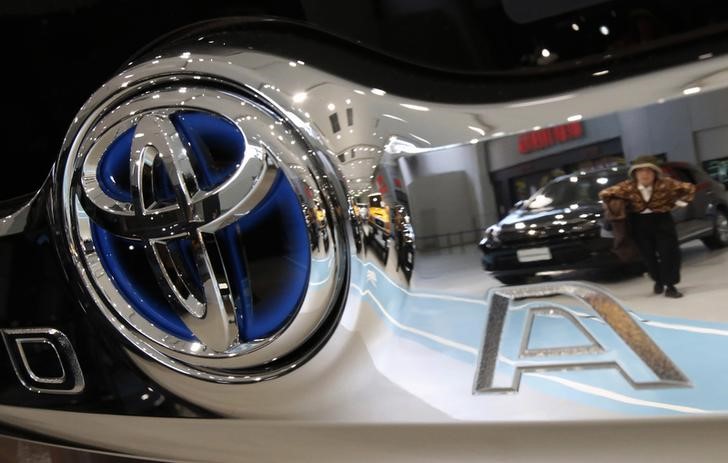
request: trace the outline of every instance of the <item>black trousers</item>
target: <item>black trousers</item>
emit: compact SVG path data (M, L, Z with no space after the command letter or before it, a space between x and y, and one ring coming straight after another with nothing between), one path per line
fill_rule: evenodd
M654 281L665 285L676 285L680 280L681 254L677 236L676 226L670 213L651 213L649 214L633 214L629 215L630 225L630 233L634 239L650 275Z

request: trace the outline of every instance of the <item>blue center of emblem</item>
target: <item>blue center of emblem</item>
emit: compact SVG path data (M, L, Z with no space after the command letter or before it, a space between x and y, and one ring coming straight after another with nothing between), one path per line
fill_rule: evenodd
M310 246L305 219L298 198L284 175L279 172L269 193L253 210L236 222L216 232L236 308L240 342L246 342L270 336L284 326L298 309L307 289L311 263ZM142 242L120 237L92 223L93 239L103 266L115 285L135 311L162 330L181 339L195 340L193 333L181 320L173 306L174 302L160 287ZM220 185L234 173L245 152L245 140L235 125L221 117L201 112L188 111L174 114L170 117L194 163L195 174L202 189L208 191ZM109 145L98 166L97 175L100 187L108 196L119 201L131 202L130 171L130 155L135 128L131 128ZM155 163L153 175L155 198L160 203L175 203L174 192L162 165ZM202 283L187 239L172 240L171 251L178 254L202 293Z

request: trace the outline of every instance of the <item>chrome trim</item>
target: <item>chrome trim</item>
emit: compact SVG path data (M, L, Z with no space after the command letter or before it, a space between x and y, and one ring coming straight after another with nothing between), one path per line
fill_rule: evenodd
M690 387L690 381L684 374L613 296L596 286L578 282L558 282L492 289L488 297L490 310L479 358L474 387L474 393L505 392L518 392L522 374L531 371L567 370L574 369L615 369L636 389L643 389L667 387ZM541 299L560 295L567 295L586 303L654 374L656 380L641 381L632 377L620 360L605 360L597 358L563 359L559 357L602 354L606 351L591 333L567 311L552 303L547 303ZM527 348L530 337L534 314L546 310L552 310L568 314L568 318L592 342L591 346L569 346L537 350L535 354L529 354ZM525 357L533 357L538 354L557 358L553 362L511 363L508 367L514 369L511 384L504 386L496 384L496 374L507 374L498 370L508 362L501 360L502 333L510 311L514 309L511 303L536 299L536 307L529 306L527 322L519 343L521 354ZM525 301L519 307L524 308Z
M30 391L35 393L68 395L79 394L85 390L85 380L73 346L65 334L53 328L22 328L20 329L4 329L0 332L9 355L13 368L18 379L23 386ZM24 345L38 342L52 346L63 373L61 377L55 377L47 378L38 376L33 370L27 358ZM61 387L69 381L73 382L66 388ZM67 362L68 369L63 365ZM17 358L14 352L18 354ZM28 379L24 373L27 373Z
M475 242L500 213L489 174L529 159L541 159L558 151L623 136L628 128L646 123L642 109L671 108L695 101L701 105L728 85L728 56L718 56L654 73L602 84L596 76L594 86L532 100L487 104L445 104L409 99L322 71L313 63L250 48L243 37L227 31L221 35L195 37L134 60L90 99L69 131L63 154L77 149L76 134L89 130L99 105L108 102L108 111L133 111L134 98L169 88L209 88L241 95L273 116L272 128L252 118L243 122L275 133L273 154L295 148L300 157L293 165L279 164L293 176L317 174L326 180L320 214L311 213L310 222L320 268L337 269L310 283L325 285L333 278L344 280L337 304L321 330L303 348L268 364L252 362L249 383L275 378L256 385L217 384L235 379L202 373L177 360L169 369L163 365L167 350L145 338L127 335L137 325L121 321L102 299L92 293L87 309L98 307L132 344L127 353L134 364L166 390L224 416L288 419L359 419L383 422L400 420L471 421L548 419L595 419L641 413L698 413L728 410L728 403L718 381L692 376L690 355L677 357L683 348L663 340L707 335L719 346L727 331L719 327L701 325L704 318L725 318L720 312L703 306L681 313L679 322L635 317L640 326L663 331L660 345L695 382L692 389L634 390L624 380L585 374L579 385L559 383L559 372L543 374L560 396L533 380L517 396L471 395L480 339L472 326L483 327L490 307L483 296L500 284L477 265ZM592 129L599 134L524 156L518 153L518 137L571 120L581 121L588 134ZM362 211L358 204L370 193L387 188L392 194L387 200L396 205L398 192L410 197L400 226L410 248L393 245L396 226ZM440 235L422 230L421 213L433 196L445 197L450 203L433 213L441 226L465 208L470 228ZM659 317L675 316L682 303L648 298L653 288L645 286L645 297L629 295L630 309ZM60 163L55 177L61 190L55 192L58 231L72 236L73 220L65 220L64 208L82 208L63 199L63 192L71 190ZM438 186L433 175L461 173L460 183L474 188L477 204L467 204L461 197ZM81 242L62 250L62 255L72 255L87 284L90 271L80 264L93 243ZM457 282L446 264L459 253L469 256L466 278ZM622 150L627 161L654 138L630 135ZM335 130L328 116L352 108L355 124ZM393 258L399 249L413 257L414 269L406 276ZM723 362L720 348L705 352L706 361ZM389 406L401 400L413 399L414 410ZM619 400L594 393L573 393L576 387L596 389ZM700 94L685 98L682 91L698 87ZM332 243L339 250L335 261L327 244ZM78 221L79 234L88 234L82 219ZM229 359L210 358L210 365ZM371 381L385 383L371 389ZM423 196L412 194L418 185Z
M66 379L66 375L65 368L63 367L59 352L53 343L49 342L47 339L35 337L36 338L16 338L15 341L17 348L22 360L23 365L31 378L34 381L38 383L51 384L62 384ZM40 343L50 345L53 349L62 371L61 377L50 377L46 378L38 376L33 370L28 360L23 344Z
M695 231L682 237L682 241L688 241L696 238L703 237L710 234L710 233L715 231L715 227L709 227L704 229Z
M534 307L529 310L526 325L526 329L523 336L519 356L520 358L529 357L550 356L565 355L596 354L604 352L604 348L578 321L570 312L558 307L553 307L546 306L542 307ZM528 346L536 316L541 314L553 315L557 314L571 322L590 343L586 345L572 346L566 347L538 348L529 348Z
M208 76L194 80L194 86L178 83L179 76L156 77L155 67L150 65L146 78L115 95L95 95L78 118L84 125L74 129L63 181L62 200L71 254L89 293L109 321L130 341L146 354L175 370L195 377L218 382L256 382L296 367L301 359L290 360L287 365L274 367L274 362L290 353L314 335L325 318L340 309L338 302L345 288L348 255L337 212L334 207L337 187L331 183L336 177L315 146L271 108L252 97L247 89L231 90ZM236 340L235 314L222 264L213 233L244 215L264 197L278 171L283 172L297 193L303 212L319 210L327 217L324 229L315 221L308 221L311 236L330 240L330 244L322 246L312 242L312 264L326 279L322 282L310 282L306 295L296 314L276 333L266 338L243 343ZM91 220L119 235L142 240L141 245L146 245L152 266L159 266L158 279L184 308L180 315L202 342L183 340L161 330L135 312L118 291L104 270L96 253L90 226ZM175 128L168 121L173 112L185 109L203 111L225 117L247 138L244 160L228 180L210 191L200 190ZM135 126L136 131L131 153L138 158L132 164L132 204L122 203L107 196L98 185L96 170L107 145L123 132ZM186 234L192 235L204 284L204 298L192 293L183 273L165 249L165 242ZM157 204L148 198L153 194L148 169L157 157L161 158L177 192L177 205ZM258 373L257 369L264 366L270 370ZM208 301L204 310L201 300Z
M628 420L615 418L597 422L569 421L557 424L550 420L525 422L512 425L503 422L471 424L449 420L437 423L372 423L310 422L298 420L161 418L79 413L0 406L0 421L79 444L143 458L162 458L179 461L229 462L240 459L242 447L246 459L262 461L296 461L303 455L315 461L345 460L352 462L391 461L395 459L423 462L459 461L472 462L483 461L485 455L503 455L513 462L582 463L586 455L602 456L596 461L663 461L668 454L673 461L712 461L721 461L728 452L728 441L724 438L728 425L724 417L709 416L642 418ZM286 445L281 445L281 436L286 436Z

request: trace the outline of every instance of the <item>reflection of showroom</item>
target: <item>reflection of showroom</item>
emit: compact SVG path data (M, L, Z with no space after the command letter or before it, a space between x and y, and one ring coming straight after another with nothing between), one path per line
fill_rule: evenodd
M528 197L554 177L623 163L643 154L658 155L668 161L679 161L701 166L718 181L728 184L728 114L723 109L728 106L728 92L716 92L709 95L697 95L692 98L665 102L638 109L590 119L554 128L535 129L536 134L524 134L494 139L486 143L486 156L500 215L504 215L512 204Z

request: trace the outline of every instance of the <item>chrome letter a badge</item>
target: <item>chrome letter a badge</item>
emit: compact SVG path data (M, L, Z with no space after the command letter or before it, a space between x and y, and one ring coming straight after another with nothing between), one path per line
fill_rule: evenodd
M632 387L637 389L667 387L690 387L689 380L621 305L617 300L594 286L571 282L561 282L492 289L488 297L490 309L476 374L474 393L518 391L523 373L561 370L616 369Z

